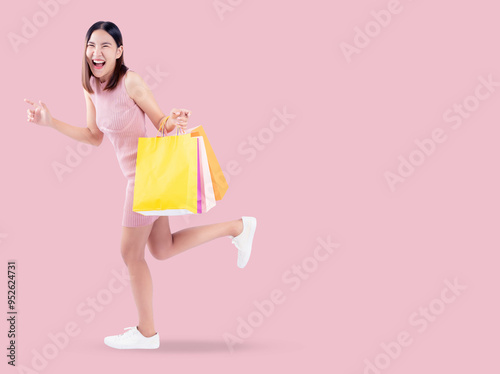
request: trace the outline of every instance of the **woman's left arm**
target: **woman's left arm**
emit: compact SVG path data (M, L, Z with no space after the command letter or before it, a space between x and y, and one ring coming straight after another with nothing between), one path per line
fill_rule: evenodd
M166 116L159 107L154 97L152 92L146 83L139 74L133 71L128 71L125 76L125 83L126 89L129 95L135 102L147 115L157 130L159 130L160 124L161 122ZM171 132L178 125L180 128L185 130L187 127L187 118L191 111L186 111L189 113L183 113L184 110L173 109L167 122L166 127L167 132Z

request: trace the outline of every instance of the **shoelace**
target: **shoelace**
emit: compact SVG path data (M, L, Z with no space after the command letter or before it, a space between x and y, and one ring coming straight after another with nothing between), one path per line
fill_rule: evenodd
M122 336L128 332L128 330L134 329L133 328L136 326L131 326L133 327L127 327L123 329L126 330L127 330L127 331L119 335L120 336Z
M241 234L236 237L235 236L232 240L232 244L236 245L237 248L240 249L239 246L240 245L240 241L243 240L243 233L244 235L243 231Z

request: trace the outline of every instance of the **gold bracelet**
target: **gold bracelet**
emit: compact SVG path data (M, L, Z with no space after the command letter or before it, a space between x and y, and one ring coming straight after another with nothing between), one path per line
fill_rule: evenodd
M168 134L168 129L166 123L168 122L168 118L171 116L167 116L164 120L162 120L160 127L160 128L162 131L163 134L163 130L162 129L164 125L164 128L167 128L167 132Z

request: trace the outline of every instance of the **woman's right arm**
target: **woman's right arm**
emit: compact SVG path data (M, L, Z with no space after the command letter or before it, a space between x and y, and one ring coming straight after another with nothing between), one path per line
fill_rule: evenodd
M87 91L84 90L84 94L86 99L87 113L87 127L83 127L73 126L52 117L46 105L41 102L37 104L25 99L26 102L33 105L35 109L28 110L28 121L34 123L51 127L64 134L76 140L95 146L99 146L102 142L104 135L97 126L96 121L96 113L94 105Z
M86 101L87 113L87 127L85 128L70 125L54 118L52 120L52 127L63 134L68 136L76 140L95 146L99 146L102 142L104 135L98 128L96 122L96 113L94 105L87 91L83 89Z

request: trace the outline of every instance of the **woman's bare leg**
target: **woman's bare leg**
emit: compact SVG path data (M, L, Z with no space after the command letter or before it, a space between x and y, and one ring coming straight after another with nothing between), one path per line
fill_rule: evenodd
M167 215L159 218L152 225L137 227L122 227L121 253L129 271L132 290L139 316L139 322L138 329L144 336L149 337L156 334L153 317L153 305L152 301L153 291L150 271L144 257L146 242L154 258L164 259L216 238L230 235L235 236L239 235L243 229L243 224L241 219L227 222L189 228L171 234Z
M153 224L140 227L122 227L121 253L129 272L132 290L139 317L139 322L138 329L146 338L156 334L154 326L152 297L153 295L152 280L149 268L145 260L144 255L146 243L152 229Z
M155 221L147 242L148 247L153 257L163 260L169 258L186 250L220 237L229 236L238 236L243 230L243 224L242 219L188 228L176 232L172 234L170 229L168 216L162 216Z

